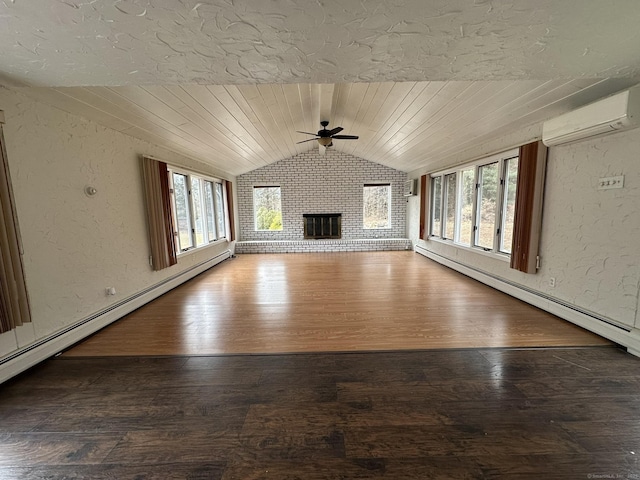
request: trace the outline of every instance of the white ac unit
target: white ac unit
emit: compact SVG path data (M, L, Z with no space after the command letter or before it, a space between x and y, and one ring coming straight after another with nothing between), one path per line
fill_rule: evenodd
M403 194L405 197L417 195L417 179L411 179L413 180L408 180L404 182L404 190Z
M630 129L640 126L640 84L625 91L615 94L559 116L544 123L542 139L545 146L553 146L577 141L583 139Z

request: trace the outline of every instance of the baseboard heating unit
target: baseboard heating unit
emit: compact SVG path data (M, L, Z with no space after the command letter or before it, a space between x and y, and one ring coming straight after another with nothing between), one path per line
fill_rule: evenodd
M612 320L602 317L561 300L527 288L483 271L463 264L451 259L430 251L419 245L415 245L415 252L500 291L599 335L627 348L628 352L636 356L640 356L640 330L619 324Z
M231 252L227 251L198 264L122 300L110 306L31 344L19 349L0 360L0 383L5 381L44 360L53 356L142 306L210 268L231 257Z

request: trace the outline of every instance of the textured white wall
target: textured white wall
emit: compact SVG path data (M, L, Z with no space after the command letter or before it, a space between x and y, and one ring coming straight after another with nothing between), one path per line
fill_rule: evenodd
M59 330L209 258L229 248L226 242L180 257L177 265L160 272L153 272L148 263L149 250L139 158L140 154L148 154L175 164L234 180L228 176L205 165L37 102L18 93L0 88L0 110L4 110L6 117L4 132L24 250L25 272L34 322L0 336L0 356ZM98 191L94 198L87 197L83 190L86 185L93 185ZM105 287L117 288L117 296L105 297Z
M406 179L406 173L350 155L330 150L324 156L314 150L246 173L237 177L238 214L240 225L240 240L303 240L303 213L342 213L342 237L349 239L374 238L405 238L406 200L403 196L403 184ZM279 232L255 232L253 213L253 185L280 185L283 217L283 230ZM363 184L388 181L392 186L391 229L363 229Z
M622 324L639 327L638 298L640 291L640 164L638 156L640 149L640 129L639 129L549 149L540 251L542 265L537 274L527 275L510 269L507 263L465 249L461 249L439 242L418 240L419 200L410 202L408 214L408 233L413 240L431 251L561 300ZM598 177L625 175L625 188L617 190L597 190ZM556 288L549 287L549 277L556 277ZM505 142L505 147L511 147L514 143ZM424 173L415 171L414 176Z
M464 80L579 78L602 78L622 73L635 78L639 73L637 39L628 33L637 29L637 5L633 0L609 2L577 0L495 1L443 0L439 1L343 0L202 1L134 0L70 1L34 0L18 2L14 0L3 2L0 54L4 74L33 85L77 85L188 84L307 83L410 81L427 79Z

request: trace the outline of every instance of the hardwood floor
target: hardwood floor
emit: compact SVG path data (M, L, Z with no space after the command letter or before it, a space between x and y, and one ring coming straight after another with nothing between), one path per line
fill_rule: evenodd
M441 348L518 347L607 345L607 340L490 288L412 252L245 255L225 262L127 316L65 353L66 356L204 355L220 354L407 350Z
M441 479L537 479L640 478L640 360L601 338L493 290L410 252L377 254L246 255L223 264L144 307L72 349L0 386L0 478L33 480L120 479L151 480L182 479L236 480Z
M322 480L327 479L538 479L637 478L640 473L640 428L640 360L614 347L585 348L436 350L416 352L168 357L54 358L0 388L0 479L105 479Z

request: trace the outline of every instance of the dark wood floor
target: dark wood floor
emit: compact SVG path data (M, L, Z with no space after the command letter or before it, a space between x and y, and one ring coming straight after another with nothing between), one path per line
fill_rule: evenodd
M640 360L614 347L436 350L412 352L174 357L55 358L0 387L0 479L280 479L539 479L640 478Z

